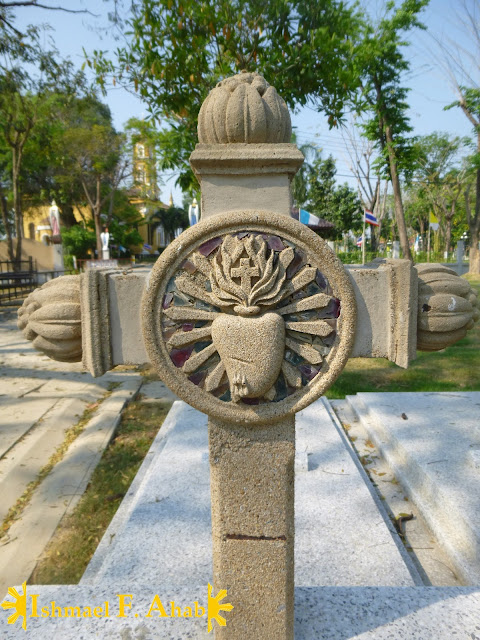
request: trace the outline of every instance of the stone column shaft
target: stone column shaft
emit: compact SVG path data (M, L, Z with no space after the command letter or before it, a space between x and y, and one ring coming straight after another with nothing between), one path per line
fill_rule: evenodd
M228 601L235 607L228 615L228 625L222 628L216 627L216 640L244 640L248 638L261 638L265 640L294 640L294 484L295 420L292 415L274 424L263 426L236 425L210 418L209 423L214 581L215 591L228 590Z

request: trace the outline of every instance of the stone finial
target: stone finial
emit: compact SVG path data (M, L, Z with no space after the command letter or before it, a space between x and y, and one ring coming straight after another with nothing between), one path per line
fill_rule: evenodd
M424 351L434 351L443 349L462 339L480 317L479 302L476 293L465 279L459 277L456 272L440 264L433 263L416 265L419 281L418 314L417 349Z
M243 72L222 81L209 93L200 110L198 121L198 137L200 143L211 144L246 143L289 143L291 136L291 122L287 106L274 87L270 86L262 76L257 73Z
M52 359L64 362L78 362L82 360L81 314L80 299L80 276L63 276L56 279L49 281L29 295L18 312L18 328L22 330L26 339L32 341L34 347Z

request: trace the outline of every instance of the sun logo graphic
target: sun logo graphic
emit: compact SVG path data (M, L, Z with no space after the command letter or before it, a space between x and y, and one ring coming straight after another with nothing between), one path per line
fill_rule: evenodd
M209 634L213 628L212 620L216 620L220 626L226 626L226 619L220 615L220 611L230 611L233 609L233 605L229 603L221 604L220 601L227 596L227 590L220 590L218 594L214 597L212 595L213 586L208 583L208 608L207 613L208 617L207 628Z
M14 624L20 616L23 616L22 628L26 631L27 623L27 614L26 610L27 606L27 594L26 581L22 585L23 589L23 593L21 596L14 587L8 587L8 595L15 598L15 602L9 601L4 601L1 605L3 609L15 609L14 613L8 617L8 624Z

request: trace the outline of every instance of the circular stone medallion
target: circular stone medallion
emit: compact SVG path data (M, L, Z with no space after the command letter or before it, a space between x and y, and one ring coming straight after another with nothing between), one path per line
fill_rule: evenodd
M142 303L144 341L151 361L162 380L180 397L201 411L221 420L259 424L274 421L301 410L321 395L337 378L347 361L354 339L356 313L355 298L349 278L343 266L325 242L304 225L286 216L264 211L234 211L222 216L214 216L190 228L167 247L154 266Z

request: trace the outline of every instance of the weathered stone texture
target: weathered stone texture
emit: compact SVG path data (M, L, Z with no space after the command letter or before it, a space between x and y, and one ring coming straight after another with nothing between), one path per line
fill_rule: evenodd
M80 276L64 276L48 282L28 295L18 313L18 326L23 332L25 338L32 341L35 348L44 353L52 359L65 362L77 362L82 360L82 339L80 293Z
M224 423L209 419L209 439L211 480L214 580L216 588L228 589L228 599L235 609L229 614L228 631L218 630L215 637L233 640L257 637L267 640L288 639L293 637L294 533L294 481L295 427L294 418L290 417L278 423L262 427Z
M291 126L290 116L286 104L273 87L268 84L264 78L257 73L243 72L220 82L209 94L200 109L198 124L199 143L221 144L234 143L275 143L290 142Z
M357 301L358 317L355 341L352 357L384 357L405 368L416 356L415 341L418 288L416 274L408 260L378 260L362 268L351 268L348 272L352 280Z
M290 217L292 204L290 189L291 180L304 161L304 156L294 144L285 143L279 144L266 143L262 144L240 144L198 144L190 157L190 163L201 185L201 214L202 220L212 215L224 215L241 208L267 210Z
M480 317L477 294L467 281L457 275L455 271L440 264L433 263L416 265L419 281L417 348L424 351L434 351L443 349L463 338L469 330Z
M113 367L111 344L110 321L108 298L108 271L92 269L87 271L82 275L81 284L82 321L83 367L94 377L100 376Z

